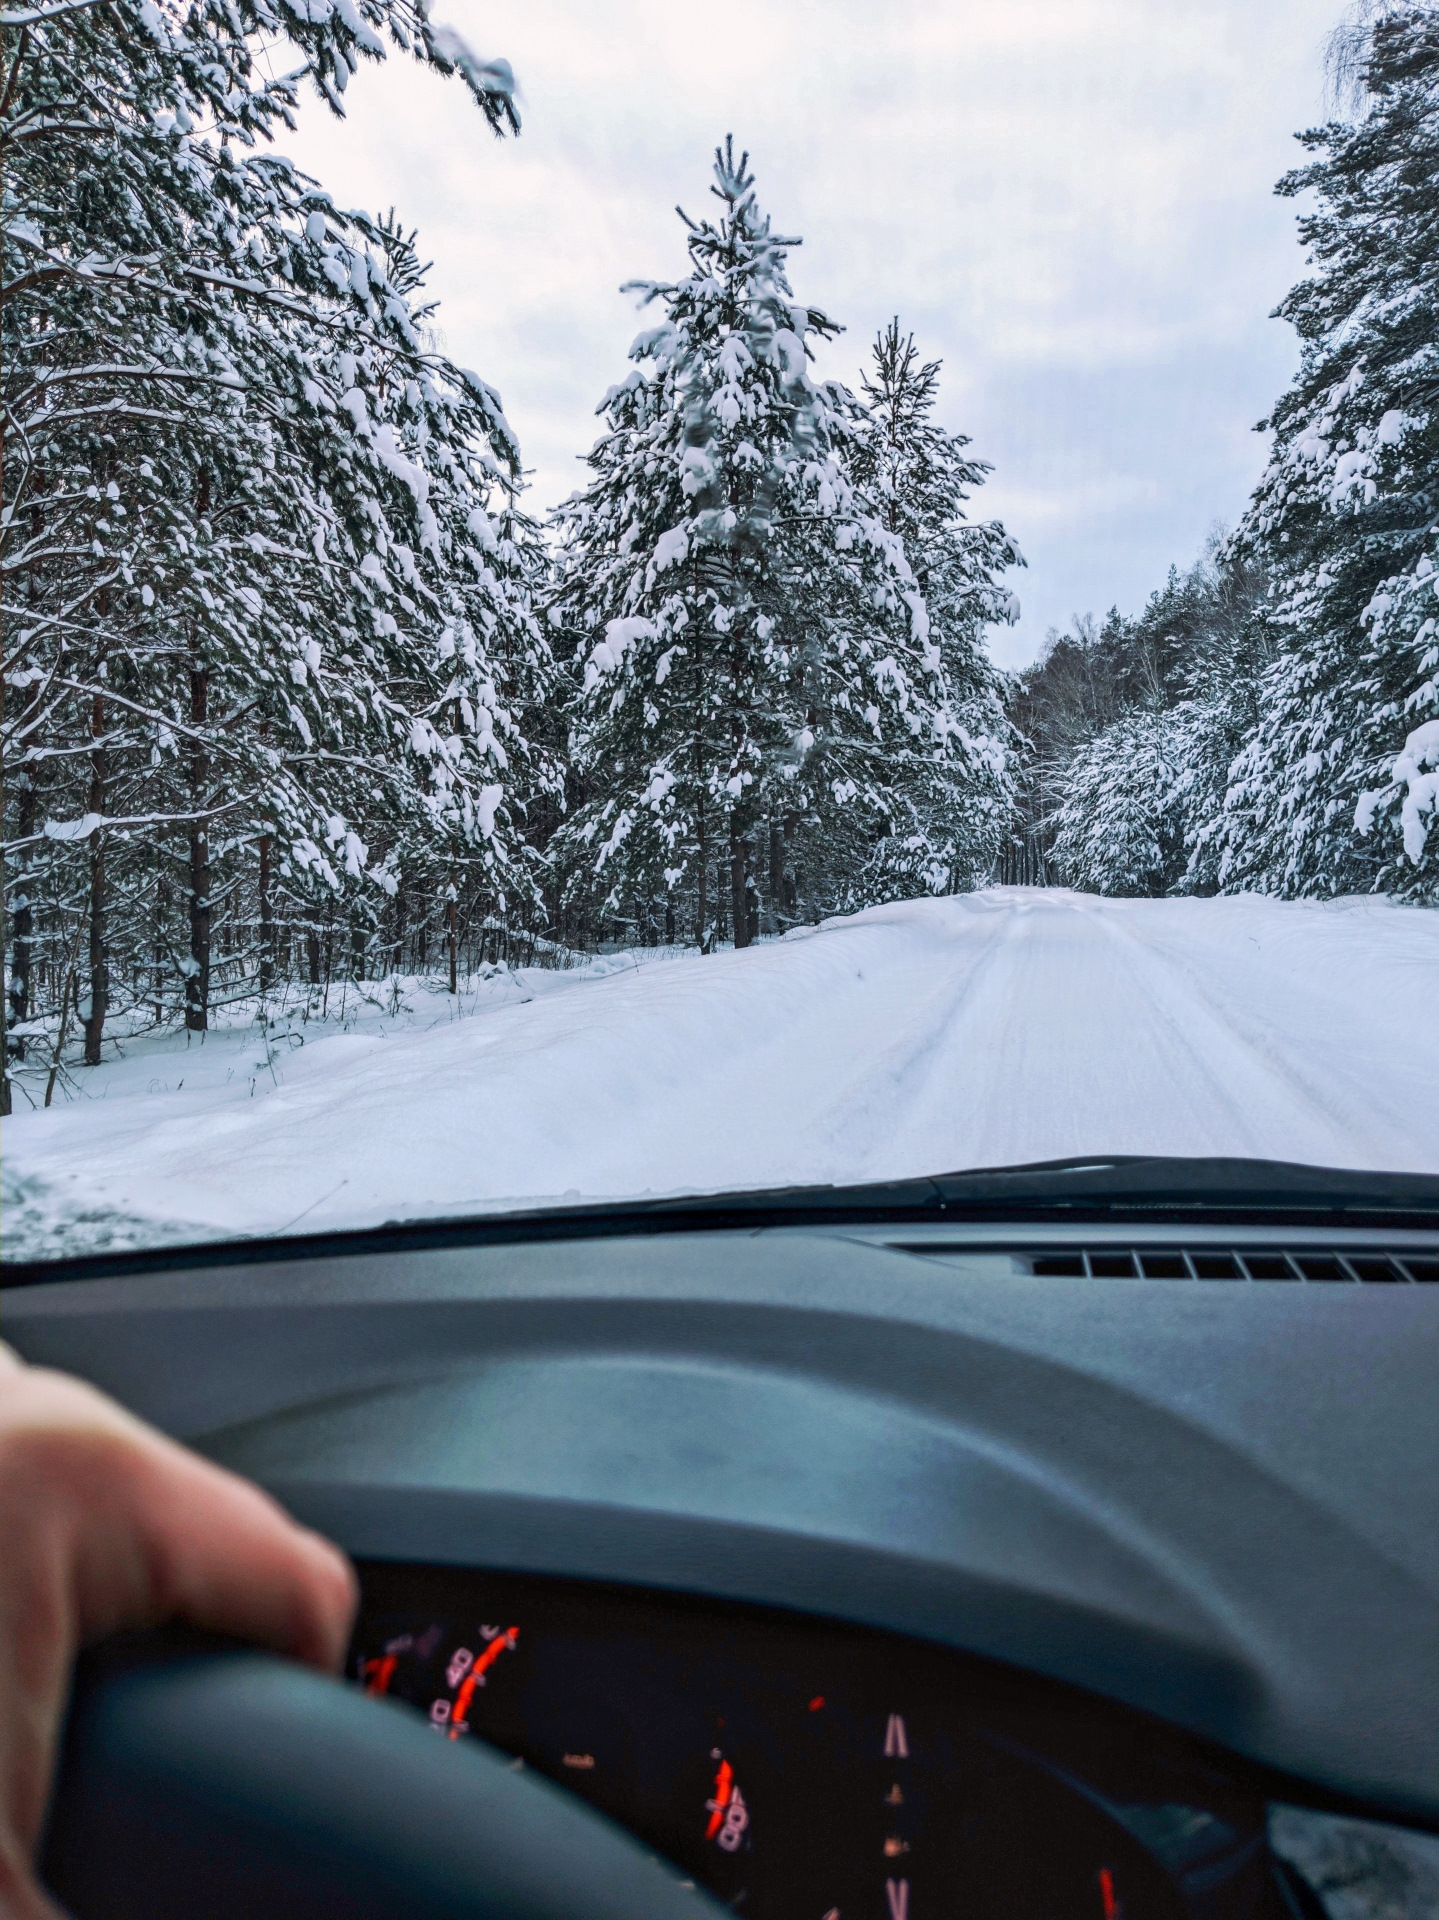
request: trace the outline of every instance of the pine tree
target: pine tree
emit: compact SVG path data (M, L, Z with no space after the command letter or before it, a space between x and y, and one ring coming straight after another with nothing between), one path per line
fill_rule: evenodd
M896 786L910 788L922 850L912 845L892 864L931 885L944 874L945 890L973 884L991 870L1013 805L1011 730L1004 711L1000 681L985 649L985 628L1018 619L1019 603L1001 579L1005 569L1025 564L1016 544L999 522L968 522L964 502L993 469L966 454L967 437L946 432L933 418L942 362L921 362L912 335L902 335L897 317L874 341L872 364L862 377L863 409L857 413L849 470L862 496L888 531L902 542L926 606L943 673L944 750L937 754L906 742L905 768L896 770Z
M941 657L901 539L870 510L848 475L856 403L841 389L812 377L810 344L838 331L824 313L793 299L786 255L799 242L776 236L757 204L747 159L728 142L715 156L718 221L687 222L691 273L676 283L639 283L638 290L662 315L631 347L635 368L602 402L607 430L589 457L593 480L560 514L563 589L556 614L570 632L580 686L573 741L582 793L558 847L604 889L604 911L632 920L678 909L703 947L714 940L723 907L739 946L762 924L758 869L767 867L765 915L773 926L850 901L861 866L913 828L909 802L896 796L891 767L921 740L943 753L948 725Z
M1055 818L1054 860L1068 883L1083 890L1121 897L1159 896L1169 891L1183 868L1183 834L1175 787L1173 713L1156 704L1132 708L1085 744L1074 757L1066 773L1065 796Z
M1435 588L1439 573L1439 414L1434 398L1439 356L1439 276L1432 236L1439 207L1439 12L1426 3L1387 10L1373 25L1363 70L1364 113L1352 124L1335 122L1301 137L1315 159L1280 182L1281 194L1315 193L1319 206L1299 222L1316 272L1293 289L1279 310L1300 334L1302 367L1273 413L1273 457L1239 532L1239 544L1273 579L1268 617L1278 656L1263 678L1258 725L1235 760L1217 840L1222 884L1289 893L1332 893L1380 887L1427 901L1439 895L1439 746Z

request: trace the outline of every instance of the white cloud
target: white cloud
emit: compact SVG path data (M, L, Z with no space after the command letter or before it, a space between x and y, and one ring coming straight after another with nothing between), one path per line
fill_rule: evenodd
M681 270L684 244L673 206L704 204L711 148L729 130L749 149L778 230L805 236L791 266L797 289L848 327L825 369L852 380L873 334L895 311L946 364L945 415L997 469L976 508L1004 513L1032 564L1016 582L1026 616L1003 650L1018 659L1075 610L1137 605L1173 559L1188 560L1216 517L1233 520L1262 464L1262 443L1248 429L1275 399L1295 360L1288 328L1266 317L1301 268L1291 205L1272 199L1273 179L1301 157L1290 135L1320 117L1319 50L1338 9L1330 0L796 0L733 0L721 11L650 0L440 0L439 8L481 52L509 57L519 78L524 133L496 143L462 89L395 57L351 86L344 125L311 103L289 148L344 204L389 207L419 226L449 351L499 386L545 505L578 485L600 395L621 373L636 319L618 284Z

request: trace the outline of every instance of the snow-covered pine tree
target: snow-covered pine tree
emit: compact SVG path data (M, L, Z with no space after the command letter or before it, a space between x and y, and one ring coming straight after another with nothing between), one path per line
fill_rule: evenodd
M1299 221L1316 272L1294 288L1279 309L1301 337L1301 369L1273 413L1273 457L1239 532L1239 545L1272 576L1271 622L1279 656L1263 678L1260 721L1234 763L1217 840L1221 884L1288 893L1328 894L1379 887L1422 900L1439 899L1439 420L1439 261L1432 236L1439 211L1439 10L1427 3L1388 7L1374 20L1362 66L1362 111L1352 124L1335 122L1301 137L1316 158L1280 182L1282 194L1316 193L1318 206Z
M433 353L425 339L413 245L390 224L344 215L284 160L245 150L292 116L306 71L333 106L359 61L391 41L467 79L496 130L514 124L508 68L484 64L403 0L340 6L114 3L6 14L4 339L7 904L11 910L11 1011L23 1025L39 1010L37 968L51 1007L86 978L87 1054L93 1058L113 990L166 1005L179 978L190 1024L204 1025L218 921L231 968L274 965L274 885L392 891L401 860L424 860L430 888L460 860L486 866L497 889L520 843L507 821L511 780L525 760L513 713L547 654L524 604L536 537L507 506L517 452L493 391ZM255 49L283 32L303 51L307 67L280 83L257 77ZM245 953L245 921L260 925L260 954Z
M1132 708L1081 747L1066 770L1064 799L1055 817L1054 860L1067 883L1082 890L1121 897L1158 896L1167 892L1184 865L1181 815L1176 801L1173 741L1174 713L1155 702Z
M777 237L758 207L747 158L727 142L714 161L719 220L687 221L690 274L675 283L638 283L661 317L633 343L634 370L601 403L607 429L589 457L593 480L560 512L562 591L554 614L570 630L580 682L573 737L580 801L557 846L603 894L604 910L632 922L657 913L708 947L725 908L736 944L746 945L762 920L758 869L766 868L765 916L776 926L834 905L851 879L835 850L872 849L895 834L889 763L897 742L944 736L942 661L901 542L866 506L845 473L851 397L810 374L810 344L838 331L820 311L794 299L785 264L795 240Z
M1264 672L1274 659L1274 632L1265 617L1267 581L1253 559L1236 554L1224 536L1215 533L1198 563L1183 577L1172 571L1170 587L1152 599L1142 623L1163 639L1162 683L1173 704L1165 733L1165 753L1172 772L1169 816L1182 830L1185 855L1184 873L1174 875L1171 890L1204 895L1219 891L1220 840L1231 765L1258 723Z
M350 913L372 917L404 886L416 899L443 900L452 961L458 886L499 912L533 894L532 862L521 828L528 796L558 783L550 758L531 752L521 721L550 693L551 658L529 602L547 564L538 530L511 498L519 451L492 389L423 345L430 310L415 303L424 282L411 237L381 222L368 230L392 298L401 340L379 336L370 315L341 300L325 304L329 335L319 356L311 338L297 339L289 390L301 399L289 422L293 524L304 528L310 552L291 544L283 604L268 603L263 616L282 708L295 732L273 791L284 815L279 876L294 889L306 873L323 903L360 888Z
M903 764L894 766L894 784L913 806L912 836L885 850L880 862L892 875L944 890L968 886L991 871L1013 806L1011 727L1005 715L1000 681L984 645L985 628L1019 618L1018 602L1001 578L1008 568L1025 564L1016 544L999 521L969 522L964 503L993 469L967 453L968 437L949 433L934 418L942 361L921 361L912 334L902 334L897 316L876 338L861 384L864 405L856 415L847 466L861 496L889 532L901 540L929 614L931 637L939 652L945 685L935 704L943 737L924 736L904 742Z

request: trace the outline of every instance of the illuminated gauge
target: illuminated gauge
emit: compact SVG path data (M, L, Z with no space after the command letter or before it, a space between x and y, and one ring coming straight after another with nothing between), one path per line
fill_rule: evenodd
M476 1691L486 1686L491 1668L518 1644L520 1628L481 1625L463 1640L440 1625L431 1625L420 1634L403 1633L384 1642L379 1653L357 1659L357 1676L369 1694L403 1699L426 1710L434 1729L453 1741L470 1731L470 1717Z
M744 1843L750 1820L748 1807L730 1761L715 1747L710 1756L716 1764L712 1796L704 1803L707 1817L705 1838L725 1853L736 1854Z
M516 1646L520 1629L514 1625L502 1632L498 1629L481 1629L481 1638L488 1631L492 1637L477 1651L465 1646L456 1647L447 1663L445 1678L450 1694L436 1696L430 1707L430 1722L452 1740L468 1732L471 1703L476 1689L485 1686L488 1671L503 1654Z

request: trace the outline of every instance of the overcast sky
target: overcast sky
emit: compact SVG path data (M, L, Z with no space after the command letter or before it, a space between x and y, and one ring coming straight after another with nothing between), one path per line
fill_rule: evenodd
M396 210L420 231L448 352L498 386L533 473L532 507L549 506L581 483L598 400L626 370L625 352L640 323L621 281L681 274L685 255L675 202L696 214L706 201L712 147L729 130L751 151L761 201L780 232L804 236L790 266L795 292L847 328L819 369L853 383L876 330L896 312L929 356L943 358L942 419L995 468L973 511L1006 521L1030 564L1012 579L1024 616L991 642L1001 664L1020 665L1077 612L1137 611L1172 561L1189 562L1215 522L1233 523L1263 465L1264 439L1253 431L1296 364L1291 329L1267 316L1301 269L1292 204L1273 197L1273 181L1301 157L1291 135L1323 117L1322 52L1342 0L724 0L435 0L435 19L457 26L480 54L508 56L519 78L523 134L496 142L463 90L394 56L352 82L343 125L312 100L287 149L346 206Z

